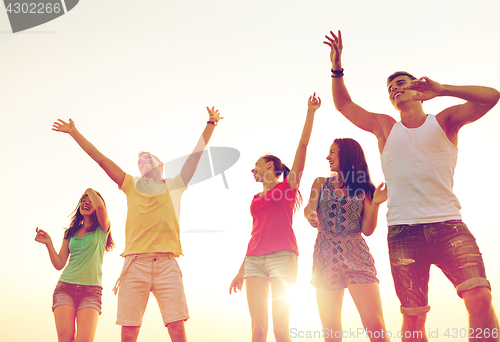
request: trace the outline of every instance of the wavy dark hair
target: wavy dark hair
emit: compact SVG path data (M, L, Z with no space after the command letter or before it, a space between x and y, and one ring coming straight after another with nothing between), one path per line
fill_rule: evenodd
M348 138L340 138L333 141L339 148L338 156L339 156L339 175L350 196L356 195L361 191L371 199L372 199L375 188L374 184L372 183L364 153L360 145L356 140Z
M64 238L69 239L77 234L79 230L83 225L84 218L80 211L80 208L83 198L88 195L85 192L81 197L77 206L74 211L69 215L74 214L71 219L69 228L65 231ZM111 251L115 245L110 232L109 233L105 248L106 252ZM96 212L92 214L93 225L87 232L92 232L96 230L99 226L99 224ZM95 191L97 195L101 198L105 206L105 201L99 192Z
M291 170L277 157L273 155L269 154L267 154L261 157L267 162L272 161L274 165L275 175L277 178L281 175L283 175L283 181L287 177ZM299 190L298 189L294 205L294 213L298 210L303 201L302 196Z

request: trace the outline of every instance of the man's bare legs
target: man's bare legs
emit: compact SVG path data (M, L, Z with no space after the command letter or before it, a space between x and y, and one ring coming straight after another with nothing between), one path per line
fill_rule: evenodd
M425 327L426 313L418 315L409 315L403 314L402 333L403 334L402 338L402 342L427 342L428 340L425 331Z
M485 287L478 287L476 288L462 292L462 297L465 303L469 316L469 332L473 338L469 338L469 341L493 341L498 342L499 327L497 318L492 305L492 298L490 290Z
M122 326L121 333L121 342L136 342L137 340L140 329L140 326Z
M499 331L498 320L494 311L491 300L491 293L489 289L485 287L478 287L467 291L462 292L462 297L466 306L469 316L469 326L468 335L470 336L469 341L480 342L499 342ZM425 326L426 314L416 316L403 315L403 323L402 330L404 334L402 342L428 342L425 332Z
M177 321L167 324L167 328L172 342L187 342L187 339L185 331L184 321L182 319L181 321Z
M172 342L187 342L187 338L185 332L184 321L181 320L167 324L167 328ZM141 326L122 326L121 337L121 342L136 342L138 337Z

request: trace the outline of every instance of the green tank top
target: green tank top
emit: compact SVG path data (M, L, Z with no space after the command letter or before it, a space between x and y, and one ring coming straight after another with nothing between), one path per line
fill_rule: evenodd
M104 232L100 226L95 231L87 233L83 239L75 236L71 237L69 243L70 257L68 265L65 268L59 280L63 282L82 285L97 286L102 286L102 265L107 239L109 232Z

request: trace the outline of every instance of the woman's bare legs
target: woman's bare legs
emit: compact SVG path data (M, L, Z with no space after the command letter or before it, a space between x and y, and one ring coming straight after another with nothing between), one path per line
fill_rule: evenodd
M76 314L76 319L77 327L76 338L75 342L90 342L94 341L99 315L98 311L92 308L83 308L85 309L78 310Z
M54 314L55 322L58 338L58 342L74 342L75 336L75 308L71 306L67 305L58 305L54 310Z
M295 282L285 278L270 278L272 297L272 307L273 327L275 338L277 342L291 342L289 327L290 307L290 303L287 297L288 288Z
M320 318L322 323L323 331L325 335L325 342L337 342L342 340L342 333L341 314L344 290L322 290L316 289L316 296Z
M251 317L252 331L252 342L265 342L267 337L268 325L268 304L269 280L265 278L254 277L246 278L246 284L247 300Z
M390 341L386 333L386 329L384 321L379 288L378 284L373 283L371 284L353 284L348 286L349 291L358 310L364 327L368 336L372 342L386 342Z

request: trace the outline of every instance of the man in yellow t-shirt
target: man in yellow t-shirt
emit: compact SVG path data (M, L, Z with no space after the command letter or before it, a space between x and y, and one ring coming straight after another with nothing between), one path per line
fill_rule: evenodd
M195 172L201 156L218 122L221 118L218 110L208 108L209 120L195 148L184 164L180 174L173 179L163 179L163 163L155 156L145 151L139 154L138 166L142 177L132 177L101 153L84 137L79 133L71 119L67 123L60 119L54 123L53 130L70 134L85 152L96 161L127 196L127 218L125 231L126 241L123 255L126 259L121 274L114 289L115 293L120 285L118 296L118 311L117 324L122 325L121 342L133 342L137 340L150 292L153 292L158 302L164 323L173 342L182 342L187 341L183 322L189 318L182 280L182 275L175 258L182 254L179 236L179 217L181 196Z

